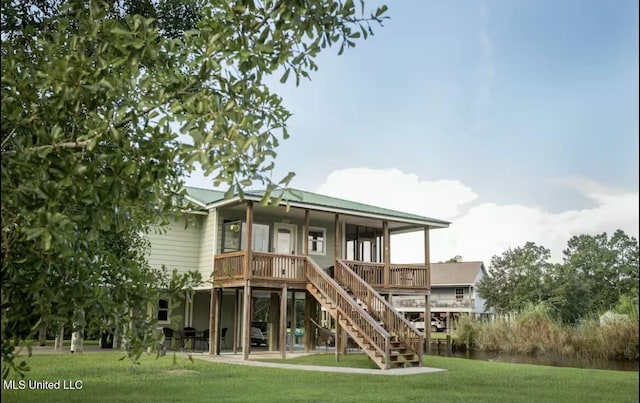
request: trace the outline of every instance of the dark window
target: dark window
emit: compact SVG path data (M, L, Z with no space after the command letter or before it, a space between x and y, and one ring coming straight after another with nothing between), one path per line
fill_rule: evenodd
M310 229L309 233L308 244L309 248L309 252L315 254L325 254L325 229Z
M157 320L160 322L168 322L169 320L169 301L166 299L160 299L158 303L158 307Z

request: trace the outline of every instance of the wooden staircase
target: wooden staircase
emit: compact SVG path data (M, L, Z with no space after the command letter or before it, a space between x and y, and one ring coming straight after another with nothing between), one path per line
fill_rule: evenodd
M384 320L390 315L383 316L384 311L374 310L372 316L371 307L354 293L350 294L337 282L329 276L318 266L311 259L307 258L305 268L307 280L307 289L314 297L340 325L346 332L381 369L397 368L422 365L422 351L421 347L424 339L421 333L416 330L405 320L416 336L419 347L416 351L415 343L407 342L407 338L403 339L397 331L392 333L387 329L390 323L392 329L399 327L392 324L398 321L388 321Z
M363 306L365 310L389 332L392 337L392 350L402 357L406 366L422 366L424 342L424 334L416 329L406 318L396 310L371 286L340 260L336 260L336 264L334 268L335 278L338 283L344 289L357 301Z

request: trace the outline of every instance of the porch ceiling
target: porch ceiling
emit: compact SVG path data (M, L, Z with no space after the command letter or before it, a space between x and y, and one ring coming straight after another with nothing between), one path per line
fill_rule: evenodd
M273 215L276 211L278 215L285 215L296 220L304 220L305 212L305 208L295 207L291 207L288 212L285 206L280 206L276 207L270 206L264 206L254 203L254 214ZM382 229L382 219L365 217L350 214L340 213L340 222ZM409 223L388 219L390 233L403 233L422 230L424 226L419 224ZM310 218L328 221L334 221L335 213L331 212L321 211L310 208ZM224 210L236 212L240 214L246 211L246 204L240 202L239 204L224 207Z

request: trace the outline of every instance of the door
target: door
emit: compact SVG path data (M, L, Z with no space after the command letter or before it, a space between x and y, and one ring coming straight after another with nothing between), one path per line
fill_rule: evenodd
M297 229L296 225L284 223L274 223L274 252L279 255L295 255L297 248ZM276 256L274 258L274 277L294 277L295 271L294 263L292 259L288 259L284 257Z

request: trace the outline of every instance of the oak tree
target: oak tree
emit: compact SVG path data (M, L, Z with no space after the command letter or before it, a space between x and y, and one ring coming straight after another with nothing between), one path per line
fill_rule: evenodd
M337 44L340 53L373 33L370 25L382 23L386 6L371 12L351 1L203 0L182 1L16 0L2 3L1 149L2 153L2 335L3 376L27 367L14 361L16 347L34 336L37 329L70 321L75 329L82 327L88 311L134 331L127 335L128 351L135 359L145 346L152 344L153 318L148 317L145 303L152 302L159 292L187 289L199 280L149 268L138 236L188 208L183 197L183 177L199 166L218 185L227 185L229 194L242 192L248 185L259 184L270 190L286 185L293 174L272 182L271 175L279 142L289 136L287 121L290 116L280 97L265 82L275 75L283 82L308 78L317 67L315 60L321 50Z

